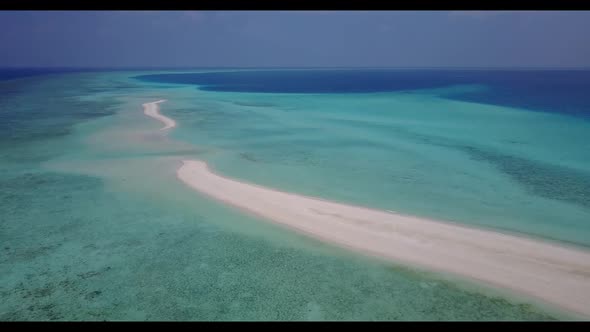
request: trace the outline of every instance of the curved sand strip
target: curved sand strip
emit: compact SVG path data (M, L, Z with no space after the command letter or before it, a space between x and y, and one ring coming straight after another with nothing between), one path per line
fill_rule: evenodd
M204 161L184 160L182 165L177 171L177 177L190 187L220 201L284 225L313 237L359 251L389 259L393 261L467 277L495 286L509 289L547 302L582 316L590 317L590 252L561 246L547 242L404 215L337 203L311 197L283 192L223 177L212 172ZM165 125L160 131L176 127L176 122L158 112L158 104L166 100L161 100L144 104L144 114L162 121Z
M189 186L213 198L297 230L313 237L353 249L410 265L471 278L485 283L504 288L551 303L569 311L590 317L590 252L569 248L546 242L414 217L332 202L310 197L283 192L223 177L212 172L204 161L185 160L177 172L178 178Z
M176 127L176 122L168 117L164 116L159 113L159 108L158 104L167 101L164 99L156 101L143 104L144 110L144 114L151 117L156 119L164 123L166 125L163 127L159 130L165 130Z

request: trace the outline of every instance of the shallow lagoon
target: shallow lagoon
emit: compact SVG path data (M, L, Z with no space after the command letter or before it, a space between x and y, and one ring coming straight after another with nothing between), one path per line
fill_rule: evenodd
M138 73L77 74L21 80L18 89L13 81L0 83L14 88L11 96L2 96L1 113L4 118L21 118L18 135L2 136L2 201L0 280L2 300L0 314L1 320L68 319L111 320L481 320L545 320L562 316L466 283L377 261L325 245L217 204L185 188L173 177L176 158L186 156L208 160L222 173L286 190L383 208L508 229L585 245L587 207L580 198L535 191L535 179L528 185L512 173L515 161L503 156L519 154L540 164L539 176L555 176L551 167L552 145L530 143L530 135L520 130L499 131L508 116L513 129L548 116L547 123L530 131L553 132L551 115L506 109L499 115L494 107L451 101L446 104L434 96L382 93L353 98L344 96L278 95L201 91L192 87L138 82L130 77ZM179 126L166 141L148 134L160 125L142 115L141 103L166 97L162 112L178 121ZM576 177L589 164L576 147L561 150L562 163ZM584 134L585 123L570 124L567 118L557 118L567 125L553 147ZM531 224L552 207L569 213L563 219L547 218ZM521 141L530 146L509 145L501 140ZM516 204L515 199L532 204L528 210Z

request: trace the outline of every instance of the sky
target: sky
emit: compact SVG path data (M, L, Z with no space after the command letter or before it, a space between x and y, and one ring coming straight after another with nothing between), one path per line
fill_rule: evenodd
M0 11L0 67L590 67L590 11L507 11L503 12L453 11L187 11Z

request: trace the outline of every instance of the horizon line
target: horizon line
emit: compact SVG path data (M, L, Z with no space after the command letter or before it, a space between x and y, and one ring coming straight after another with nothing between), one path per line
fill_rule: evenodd
M0 66L0 69L82 69L89 70L113 69L117 70L134 69L152 70L165 69L452 69L518 69L522 70L531 69L551 69L564 70L568 69L589 70L590 66L532 66L528 67L524 66L459 66L5 66Z

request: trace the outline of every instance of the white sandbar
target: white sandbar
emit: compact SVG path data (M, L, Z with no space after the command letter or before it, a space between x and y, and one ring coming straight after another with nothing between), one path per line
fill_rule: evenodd
M538 299L584 317L590 317L590 251L563 246L550 242L421 218L402 215L392 211L382 211L284 192L220 176L211 170L205 162L196 160L184 160L182 165L177 171L177 177L190 187L212 198L280 224L315 238L355 250L413 266L457 275ZM143 104L145 114L161 121L166 125L161 130L169 129L177 126L175 121L158 113L158 104L166 100Z
M160 100L143 104L144 114L151 117L156 119L164 123L164 127L160 128L160 130L165 130L170 129L176 127L176 122L173 120L159 113L159 108L158 104L167 101L163 99L164 100Z
M184 160L182 165L177 171L177 177L190 187L215 199L289 227L316 238L401 263L466 277L498 287L506 288L527 296L542 300L579 315L590 317L590 252L542 241L447 223L332 202L320 199L280 191L223 177L212 172L204 161Z

